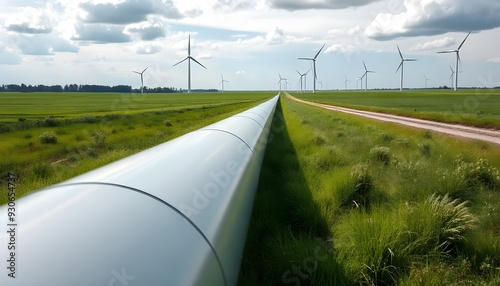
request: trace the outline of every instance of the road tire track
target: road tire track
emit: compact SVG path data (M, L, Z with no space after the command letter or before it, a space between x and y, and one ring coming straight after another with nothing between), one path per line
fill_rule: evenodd
M306 101L296 98L287 93L284 93L287 97L295 101L314 106L324 108L330 110L356 115L381 121L394 123L421 129L429 130L460 137L477 140L486 141L500 145L500 131L479 128L453 124L449 124L432 121L394 115L389 114L358 110L349 108L339 107L329 105Z

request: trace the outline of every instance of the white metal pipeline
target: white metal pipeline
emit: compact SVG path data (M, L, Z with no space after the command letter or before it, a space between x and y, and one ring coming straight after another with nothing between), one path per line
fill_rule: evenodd
M32 193L17 200L15 267L15 278L8 277L10 250L6 247L9 239L6 204L0 208L0 266L0 285L65 285L232 285L236 284L266 143L279 95L265 103L224 120L56 185Z

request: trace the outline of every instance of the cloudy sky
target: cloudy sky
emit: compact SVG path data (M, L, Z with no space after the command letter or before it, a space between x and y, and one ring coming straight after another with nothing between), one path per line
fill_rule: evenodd
M437 54L438 51L457 49L469 31L473 31L461 49L460 86L500 87L500 1L492 0L206 0L0 0L0 84L91 84L140 86L140 77L132 72L149 67L144 76L145 84L150 87L163 86L187 88L187 63L172 67L187 56L188 35L191 35L192 55L208 69L192 64L192 88L218 88L222 73L227 82L225 88L235 90L262 90L277 89L278 74L287 79L291 89L296 89L299 78L297 71L305 72L311 68L310 61L299 61L297 57L312 57L326 44L317 60L318 88L343 89L347 76L349 88L356 88L358 78L364 73L363 60L374 73L369 75L369 88L395 88L399 86L399 75L396 70L401 60L396 45L400 47L405 58L415 58L419 61L405 63L405 87L424 87L427 76L429 86L450 85L450 65L455 68L455 54ZM312 71L307 78L307 88L312 88Z

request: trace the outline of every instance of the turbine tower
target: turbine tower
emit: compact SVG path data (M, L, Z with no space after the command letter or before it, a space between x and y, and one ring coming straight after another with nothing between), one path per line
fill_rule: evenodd
M188 93L191 93L191 60L192 60L201 66L206 69L206 67L199 62L194 58L191 55L190 34L189 36L188 43L188 55L186 58L172 66L175 66L187 60L188 62Z
M365 72L362 77L362 78L365 77L365 93L368 89L367 90L368 83L368 73L375 73L375 71L371 71L367 69L365 62L363 61L364 66L365 70Z
M348 80L347 76L345 74L345 80L344 84L345 86L345 90L347 90L347 83L352 81Z
M226 80L224 80L222 73L221 75L221 79L222 79L220 83L222 87L222 93L224 93L224 83L226 82L230 82Z
M460 52L461 47L462 47L472 31L470 31L465 38L458 48L456 50L452 50L437 52L440 53L456 53L456 58L455 81L454 90L457 91L458 83L459 64L460 60L461 61L459 52Z
M142 72L132 71L135 73L140 75L141 79L141 93L143 93L144 82L143 81L143 76L144 72L149 68L147 66L146 69L145 68Z
M398 45L397 44L397 48L401 59L401 62L396 71L396 74L401 68L401 80L400 91L403 91L404 73L404 62L411 61L418 61L415 59L406 59L404 58Z
M324 44L314 57L315 58L297 58L300 60L308 60L312 61L313 65L313 78L314 76L313 85L313 93L315 93L316 87L317 74L316 69L316 60L322 50L326 44Z

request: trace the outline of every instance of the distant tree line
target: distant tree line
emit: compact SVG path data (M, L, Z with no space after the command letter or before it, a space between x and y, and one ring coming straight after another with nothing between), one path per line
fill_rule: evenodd
M50 85L52 86L42 85L9 84L5 85L0 85L0 92L89 92L98 93L102 92L115 93L130 93L134 92L139 93L141 89L134 89L130 86L126 85L109 86L99 85L88 85L68 84L64 86L58 85ZM183 90L171 87L158 87L152 88L144 87L144 93L174 93L183 92Z

